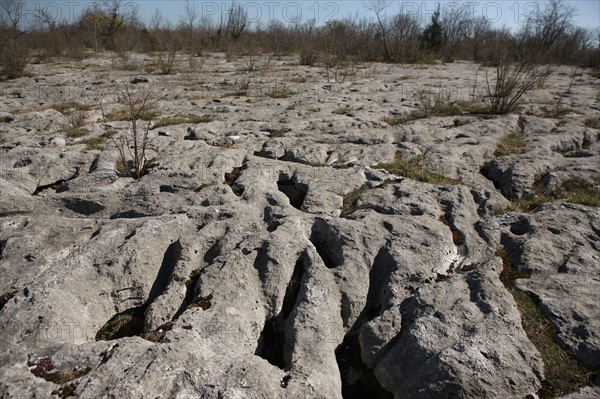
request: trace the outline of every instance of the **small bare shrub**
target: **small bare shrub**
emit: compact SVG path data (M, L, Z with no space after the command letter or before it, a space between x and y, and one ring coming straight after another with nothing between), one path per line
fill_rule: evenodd
M549 66L539 66L531 59L522 59L512 63L508 55L508 46L502 46L496 61L495 72L495 80L492 84L488 69L485 70L487 89L487 95L491 102L491 108L493 113L500 114L506 114L514 111L523 95L532 90L538 88L543 87L546 79L552 71Z
M17 78L22 76L28 61L27 59L28 53L27 49L23 46L15 39L12 39L2 45L0 52L0 66L1 70L0 74L9 79Z
M123 90L119 91L119 102L125 106L125 110L130 124L130 128L126 134L118 135L109 135L108 138L113 142L119 153L119 158L117 165L129 176L137 180L149 172L149 170L157 165L154 159L147 159L147 153L151 140L149 136L149 132L152 122L142 123L142 116L146 110L156 104L161 99L152 99L152 92L136 92L130 88L129 84L126 84ZM101 106L105 128L108 128L103 107Z
M314 65L317 60L317 52L311 49L305 49L301 51L300 56L300 65L306 66L310 66Z

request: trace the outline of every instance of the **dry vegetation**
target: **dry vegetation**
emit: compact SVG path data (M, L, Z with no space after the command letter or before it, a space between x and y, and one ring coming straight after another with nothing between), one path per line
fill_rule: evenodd
M204 52L226 52L228 60L243 58L245 71L268 71L272 59L283 55L297 53L299 65L324 64L329 80L340 82L357 73L356 62L374 61L433 64L439 59L448 62L459 59L486 63L498 68L489 76L490 92L497 99L491 106L499 113L509 112L522 92L543 79L544 71L538 64L582 64L596 69L600 68L600 47L597 42L597 32L576 27L572 24L575 8L558 0L551 0L545 8L528 16L520 30L512 33L505 29L492 27L490 20L475 15L467 4L463 7L445 7L443 13L438 10L426 25L414 14L396 11L392 1L372 0L366 2L367 17L330 20L320 26L314 20L286 25L275 21L257 30L250 21L245 7L235 1L225 7L220 18L210 21L201 19L200 5L188 1L177 25L173 25L157 10L149 22L144 24L135 8L121 0L94 2L72 21L59 20L46 6L37 8L34 17L25 21L25 2L21 0L4 0L2 4L2 18L0 22L0 39L3 45L0 51L0 76L10 79L24 75L27 62L50 62L53 57L67 57L75 59L99 55L103 51L112 51L118 55L114 60L114 67L131 70L143 70L169 75L178 69L177 54L185 53L191 69L198 67L196 58ZM146 53L152 57L152 64L142 65L127 56L132 52Z

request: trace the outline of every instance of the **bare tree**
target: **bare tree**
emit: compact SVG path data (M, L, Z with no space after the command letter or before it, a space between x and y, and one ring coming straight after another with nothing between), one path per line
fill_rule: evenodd
M248 17L247 13L244 9L241 4L232 1L231 8L228 12L227 21L225 29L226 32L229 37L235 39L239 38L243 32L247 27L248 21Z
M199 19L199 15L198 6L196 2L191 3L189 0L186 0L184 4L184 14L180 16L180 21L184 27L187 32L188 39L188 48L191 55L195 54L194 47L194 39L195 35L196 23Z
M22 35L26 33L20 30L21 21L23 14L24 2L20 0L3 0L0 9L1 13L0 40L1 44L0 51L0 62L1 74L9 78L15 78L21 76L27 64L28 49L19 40Z
M471 24L471 8L467 5L461 5L458 3L450 3L443 8L445 9L440 22L442 27L443 39L443 46L446 56L455 56L458 46L463 42L467 35Z
M20 0L3 0L1 6L1 15L3 23L6 23L10 28L12 36L12 39L16 40L16 39L25 32L20 32L19 26L21 22L23 15L23 10L25 5L24 1Z
M164 18L162 13L160 9L156 8L149 22L149 27L152 32L158 32L161 28L164 22Z
M470 40L472 44L472 57L474 61L478 61L480 53L481 48L488 35L491 30L491 23L488 18L481 16L472 19L467 32L467 36Z
M391 34L392 38L392 44L394 59L412 60L416 55L418 49L419 43L420 28L419 23L415 16L409 15L402 12L393 17Z
M375 13L380 32L382 42L384 49L385 54L385 58L388 62L392 60L390 53L388 49L387 37L388 33L385 20L383 14L388 6L387 0L369 0L365 5L367 9Z
M554 52L556 44L560 38L565 36L572 32L573 28L572 20L576 10L574 7L565 4L560 0L550 0L547 4L543 11L531 14L526 20L521 32L522 39L525 44L521 47L530 58L534 54L537 58L544 59L548 59Z

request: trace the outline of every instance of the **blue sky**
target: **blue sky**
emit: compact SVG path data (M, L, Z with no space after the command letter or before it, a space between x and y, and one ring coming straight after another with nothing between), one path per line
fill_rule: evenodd
M247 11L252 22L259 22L263 25L274 19L290 23L298 19L303 22L314 18L320 24L333 19L342 19L346 17L363 16L374 17L373 13L368 11L363 0L342 0L336 1L314 0L238 0ZM488 19L496 26L518 27L530 12L535 12L544 6L546 2L507 0L485 1L476 0L470 1L446 1L439 1L443 13L444 9L457 6L466 7L476 16L482 16ZM91 3L86 0L25 0L25 20L31 20L36 9L43 8L62 19L72 21ZM144 22L148 21L156 9L160 10L164 17L177 24L179 17L184 13L184 0L120 0L125 4L136 9ZM563 2L576 9L574 24L588 28L596 28L600 26L600 0L569 0ZM387 0L388 6L387 15L393 15L402 7L405 12L414 14L422 23L428 23L438 2L430 1ZM216 20L231 7L231 0L191 0L190 3L196 4L199 14Z

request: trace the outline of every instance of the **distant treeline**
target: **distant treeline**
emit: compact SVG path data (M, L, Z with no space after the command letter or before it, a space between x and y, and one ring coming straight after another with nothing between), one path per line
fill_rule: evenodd
M439 8L425 24L409 13L392 14L385 0L372 0L365 3L366 17L331 20L320 26L314 21L283 24L275 20L263 27L251 26L246 10L238 3L231 3L228 11L217 21L208 21L201 17L198 5L186 1L184 11L177 24L171 24L157 11L148 23L142 23L136 11L120 0L111 0L95 3L71 23L55 20L49 13L40 8L29 27L23 28L22 16L25 3L21 0L2 0L2 17L0 27L0 39L2 43L0 73L5 76L18 76L28 62L39 62L51 57L62 56L77 58L97 56L99 51L108 50L123 54L130 52L173 54L181 52L193 55L216 51L225 52L230 56L268 53L275 56L299 54L300 64L310 65L317 62L372 61L414 63L428 63L440 59L446 62L461 59L493 64L498 54L507 52L514 61L528 60L540 64L569 64L596 68L600 68L600 29L584 29L573 24L575 9L559 0L552 0L538 12L530 15L516 31L492 27L489 19L474 16L468 7L453 7L440 13Z

